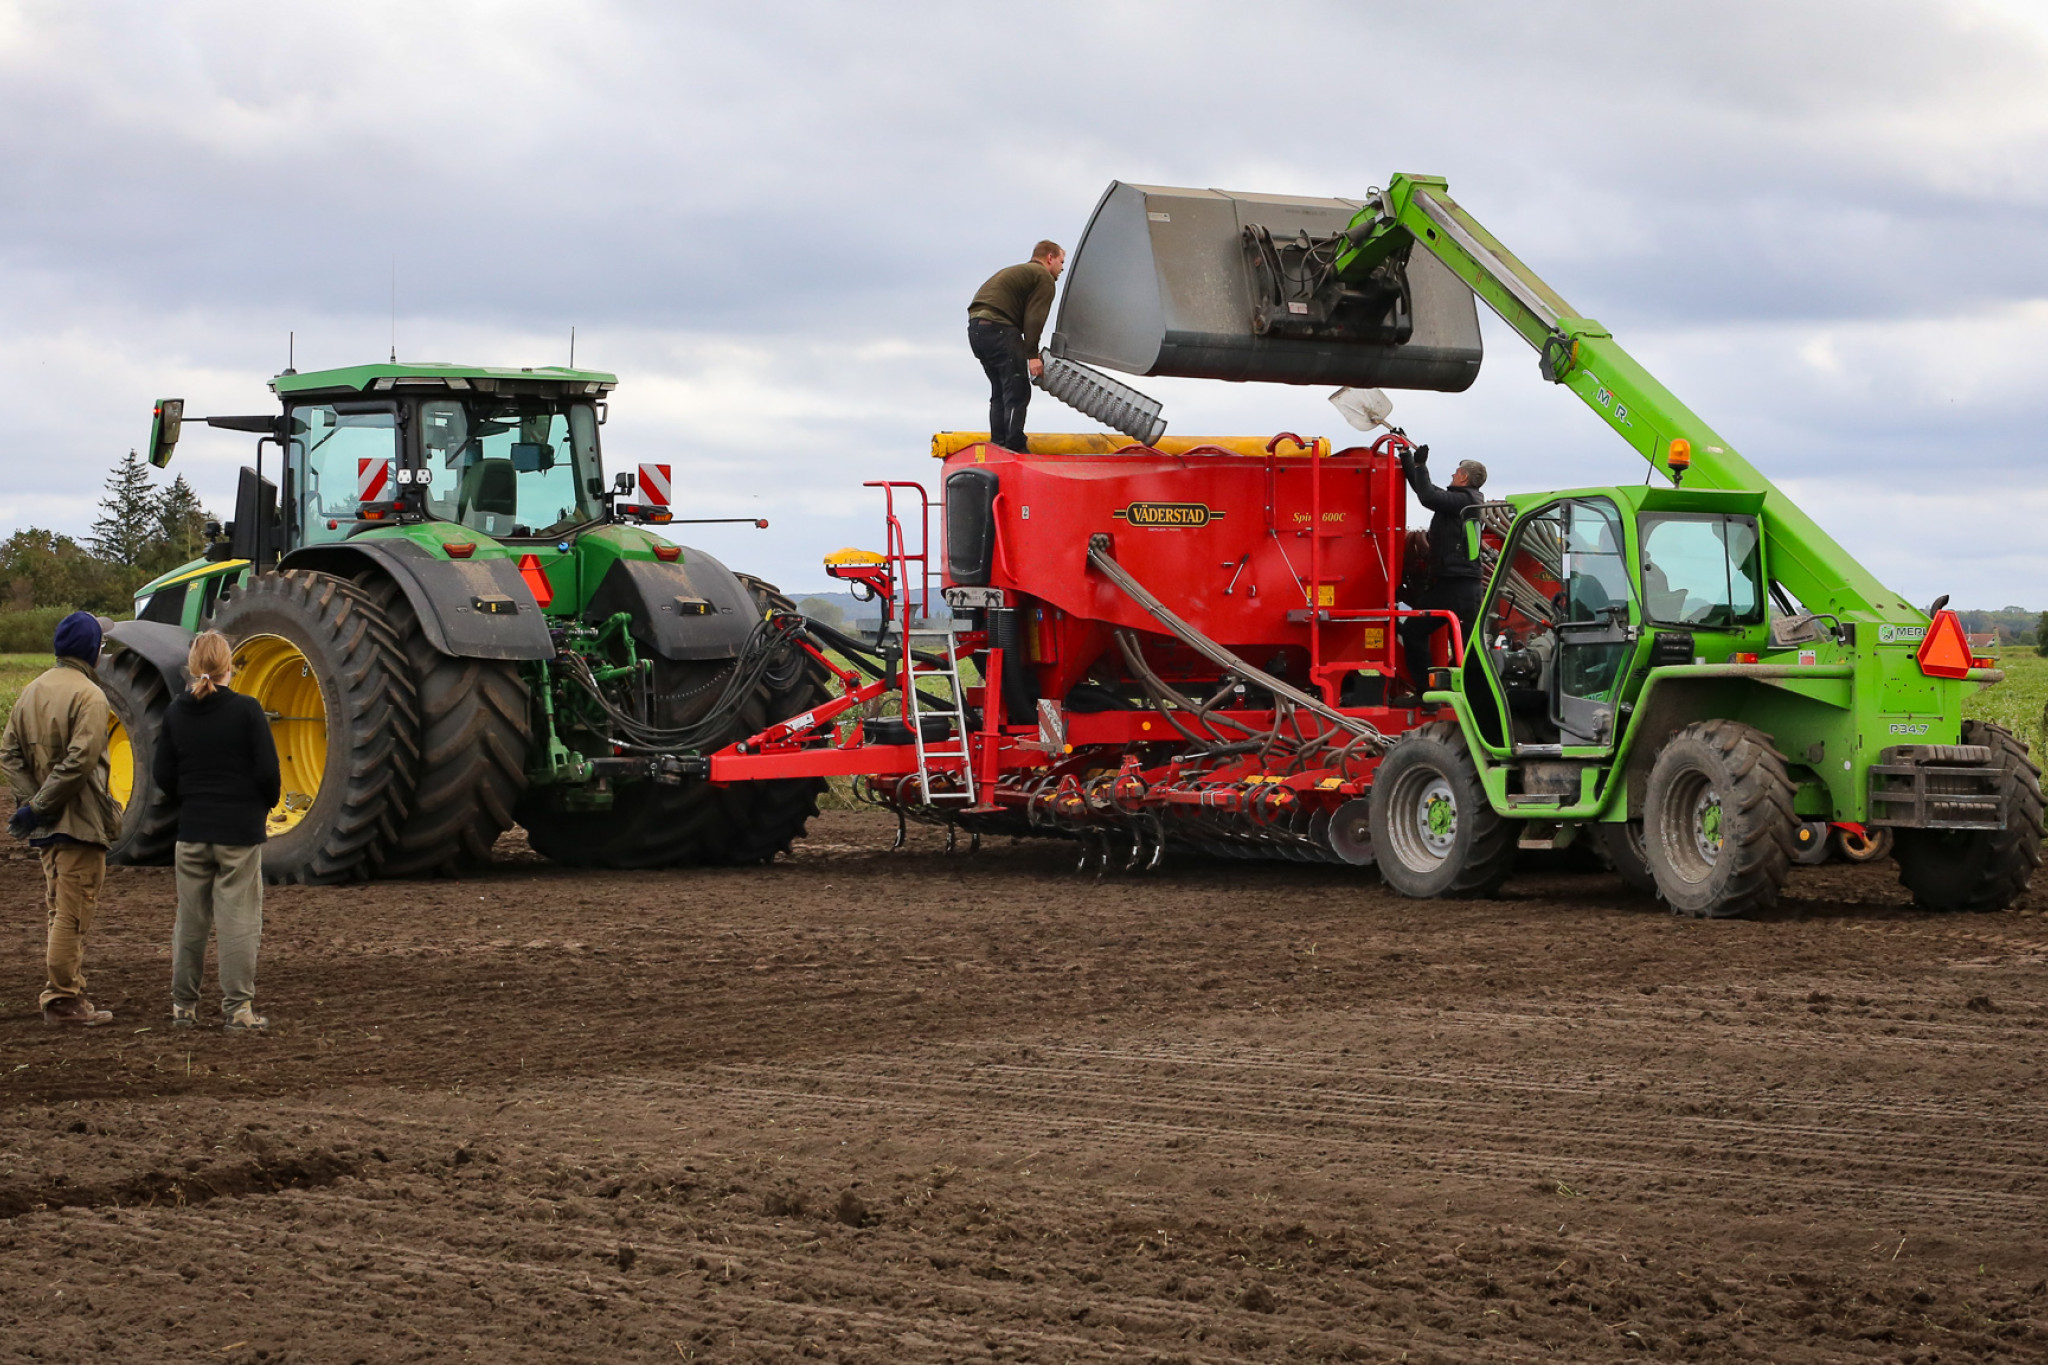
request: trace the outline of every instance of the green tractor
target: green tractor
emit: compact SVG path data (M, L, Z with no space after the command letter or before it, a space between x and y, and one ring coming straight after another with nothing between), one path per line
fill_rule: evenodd
M645 530L670 523L667 465L604 481L599 440L615 375L556 367L513 369L391 363L277 376L278 415L205 417L208 426L258 434L256 464L241 471L234 521L212 532L207 555L140 588L134 620L113 626L101 674L113 712L112 786L126 813L116 861L164 864L173 852L175 816L149 778L154 746L194 632L216 628L234 645L234 689L256 698L271 718L285 792L270 816L265 871L272 880L308 883L457 873L485 862L499 836L517 822L537 852L571 865L634 868L767 861L803 832L823 784L810 778L712 787L700 756L826 699L826 673L795 642L805 623L774 587ZM184 416L178 399L157 406L149 456L160 468L172 457ZM277 481L264 475L265 450L275 452Z

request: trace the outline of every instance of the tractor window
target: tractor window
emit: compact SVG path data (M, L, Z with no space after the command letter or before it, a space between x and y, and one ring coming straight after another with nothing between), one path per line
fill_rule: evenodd
M389 500L396 495L397 424L395 410L339 411L333 404L292 407L288 456L294 479L293 493L297 503L298 544L316 544L344 539L354 527L361 502Z
M480 398L468 401L442 400L422 404L422 443L428 478L428 505L432 514L498 538L553 536L597 518L601 510L595 413L588 403L561 405L540 398Z
M1731 628L1761 621L1763 597L1760 574L1759 533L1754 517L1712 514L1649 514L1641 519L1643 585L1647 615L1657 623L1710 628Z

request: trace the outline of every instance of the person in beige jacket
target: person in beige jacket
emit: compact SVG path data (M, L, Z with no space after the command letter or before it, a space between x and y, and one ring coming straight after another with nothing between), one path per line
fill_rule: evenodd
M79 1026L106 1024L114 1016L89 1001L83 969L84 946L104 879L107 849L119 838L123 813L109 793L108 743L111 711L95 672L102 640L101 624L89 613L75 611L59 622L54 639L55 666L31 681L19 696L0 739L0 766L19 805L7 828L39 850L46 881L47 979L40 1001L45 1023Z

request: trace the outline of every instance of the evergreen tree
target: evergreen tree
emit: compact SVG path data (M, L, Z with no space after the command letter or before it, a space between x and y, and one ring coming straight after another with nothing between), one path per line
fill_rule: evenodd
M169 487L156 496L156 522L154 540L148 551L146 567L160 573L198 558L205 548L204 524L212 518L180 473Z
M109 474L100 504L101 514L94 522L87 541L100 558L127 567L140 566L159 535L159 495L149 484L148 467L132 448Z
M2048 656L2048 611L2043 611L2038 616L2035 629L2036 645L2037 653L2043 656ZM2044 711L2044 717L2048 717L2048 711Z

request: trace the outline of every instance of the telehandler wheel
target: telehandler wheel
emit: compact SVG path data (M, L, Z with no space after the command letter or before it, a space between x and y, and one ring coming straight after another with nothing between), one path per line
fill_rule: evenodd
M346 580L324 573L292 570L254 575L227 597L212 622L233 644L234 690L254 697L269 715L282 771L283 797L269 815L263 872L273 882L325 883L368 878L394 844L412 791L418 755L415 697L397 632L375 599Z
M1384 881L1403 895L1420 898L1492 896L1514 870L1520 825L1497 814L1488 800L1465 742L1454 723L1436 722L1409 731L1396 742L1376 772L1370 795L1370 830Z
M517 811L533 848L548 858L574 866L629 868L757 863L768 860L802 833L825 783L815 778L743 783L719 789L695 778L673 785L641 780L620 785L609 809L581 810L566 807L561 792L548 788L530 789ZM827 697L824 670L793 647L770 667L716 745L721 747L813 706ZM664 726L681 726L701 716L714 699L729 664L721 662L681 662L655 658L656 719ZM793 610L788 600L762 582L741 574L762 610Z
M1794 828L1793 788L1783 759L1759 730L1730 720L1713 720L1685 726L1668 741L1653 765L1645 794L1644 841L1647 860L1661 894L1674 913L1709 918L1733 917L1772 906L1790 870Z
M1860 836L1846 830L1837 829L1832 831L1829 843L1833 854L1850 863L1865 863L1878 861L1892 854L1895 840L1892 831L1887 828L1870 829Z
M1989 722L1965 721L1962 743L1990 747L1993 764L2002 770L2001 791L2006 828L1995 831L1949 831L1897 829L1893 849L1900 880L1924 909L1947 912L1988 912L2002 910L2023 892L2042 859L2043 807L2039 769L2030 761L2027 746L2003 727Z
M418 706L419 758L413 793L393 847L385 855L376 875L387 877L454 875L488 864L496 839L514 823L514 809L526 785L525 766L532 739L528 689L515 663L454 657L441 653L428 640L409 599L391 579L372 570L356 578L357 586L373 598L388 618L404 652Z
M176 837L177 808L164 800L151 775L152 761L173 692L155 666L134 650L119 649L106 656L97 671L111 710L108 756L110 793L123 809L121 833L107 853L111 862L135 865L165 865L172 861Z
M1599 843L1613 870L1630 888L1648 896L1661 898L1661 892L1648 862L1644 841L1643 821L1639 818L1620 822L1602 823L1597 826Z

